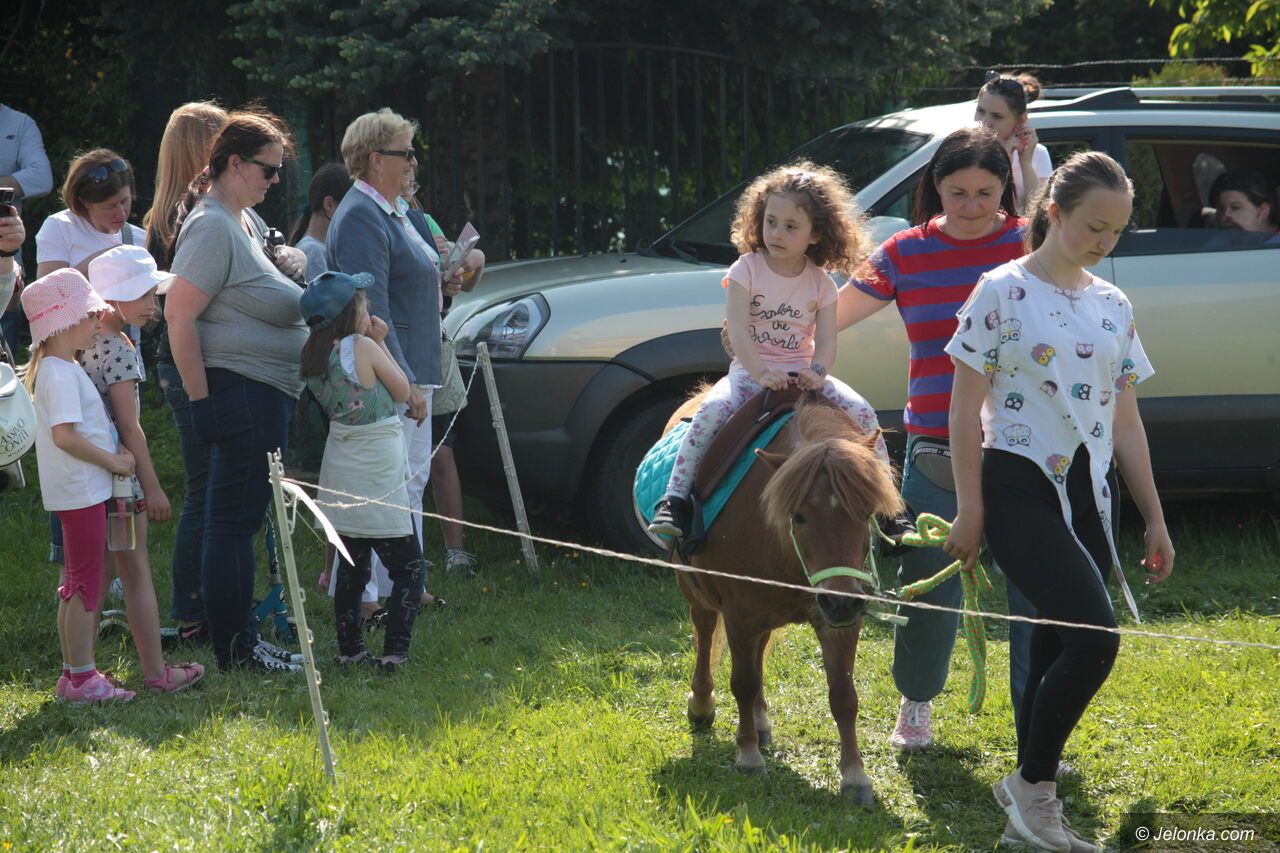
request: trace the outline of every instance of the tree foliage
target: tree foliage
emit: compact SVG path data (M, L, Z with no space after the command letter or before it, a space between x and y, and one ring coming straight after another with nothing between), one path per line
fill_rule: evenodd
M465 73L485 64L521 65L551 46L553 36L544 28L554 9L553 0L352 0L316 4L313 0L247 0L227 6L233 36L248 48L248 55L232 60L250 79L277 84L299 95L357 100L383 87L429 78L441 72Z
M1168 48L1171 56L1195 56L1198 51L1222 42L1249 45L1243 57L1251 61L1254 75L1261 76L1266 68L1280 62L1280 0L1150 0L1151 4L1177 10L1182 20L1170 34Z
M669 0L370 0L335 0L321 5L308 0L242 0L227 7L234 37L247 46L249 55L233 60L251 79L272 82L304 96L357 100L385 86L430 84L487 66L523 66L550 47L589 42L668 45L731 55L783 74L843 75L873 71L914 73L967 60L972 46L987 43L994 28L1014 23L1048 4L1049 0L1009 0L997 4L983 0L921 0L911 3L886 3L881 0L803 0L785 5L766 0L713 0L680 6L675 14Z

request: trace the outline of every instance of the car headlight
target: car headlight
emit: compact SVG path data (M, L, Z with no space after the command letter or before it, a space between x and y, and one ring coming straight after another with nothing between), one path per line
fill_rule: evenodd
M478 342L486 343L491 357L499 359L520 359L549 318L549 307L543 296L536 293L516 300L500 303L481 310L464 322L455 337L456 355L474 357Z

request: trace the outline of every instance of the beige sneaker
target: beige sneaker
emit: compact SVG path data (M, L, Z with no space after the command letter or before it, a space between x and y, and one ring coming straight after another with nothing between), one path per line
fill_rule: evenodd
M1061 823L1070 843L1070 853L1098 853L1102 848L1080 837L1067 822L1064 816ZM1000 840L1001 844L1012 846L1026 847L1028 843L1017 831L1010 819L1006 825L1004 832Z
M992 785L993 795L1009 817L1009 822L1023 842L1039 849L1068 853L1072 850L1071 841L1064 828L1062 820L1061 803L1056 796L1056 782L1027 783L1016 768L1012 773Z

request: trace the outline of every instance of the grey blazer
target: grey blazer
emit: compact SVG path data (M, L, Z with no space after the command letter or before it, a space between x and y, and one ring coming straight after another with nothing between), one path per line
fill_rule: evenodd
M419 385L441 385L441 340L439 306L439 272L431 258L405 231L402 222L384 212L374 200L354 187L342 198L331 222L325 244L326 258L330 269L349 274L368 272L375 280L367 291L370 313L383 319L388 325L387 347L410 381ZM434 239L424 225L410 219L411 223L429 245Z

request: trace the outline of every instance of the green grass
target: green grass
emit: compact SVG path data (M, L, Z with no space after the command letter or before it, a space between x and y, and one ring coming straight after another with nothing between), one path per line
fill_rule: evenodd
M669 573L545 548L541 576L525 575L514 538L471 536L485 568L477 580L434 577L432 585L452 606L419 619L410 668L393 677L338 672L328 598L311 594L307 612L314 625L339 779L335 789L325 781L303 680L217 674L207 650L193 654L212 669L206 682L186 695L140 698L121 708L69 708L52 701L59 655L54 626L56 572L46 561L46 524L36 488L0 494L0 769L0 849L397 849L622 848L719 850L858 848L991 849L1005 821L988 788L1014 761L1004 625L991 624L989 705L977 717L966 714L968 659L959 645L947 689L936 704L935 748L905 759L886 746L898 700L890 675L892 634L878 621L864 630L856 676L861 702L858 733L879 800L870 811L851 807L838 796L837 746L813 633L797 625L781 633L766 671L776 730L765 779L733 772L735 712L725 664L717 675L720 714L710 734L691 734L683 710L692 661L686 610ZM1277 811L1280 786L1280 653L1127 638L1114 673L1067 747L1067 758L1081 773L1061 788L1076 828L1112 838L1130 811ZM1265 500L1174 505L1169 512L1180 559L1169 584L1136 590L1152 630L1280 643L1280 527ZM167 413L149 393L144 417L164 482L177 502L181 471ZM167 611L172 524L153 527L151 548L162 611ZM101 643L96 659L135 685L141 680L127 639ZM303 531L295 539L308 587L318 572L318 544ZM1138 530L1128 527L1122 545L1127 566L1137 561ZM438 531L430 522L431 551L440 551ZM998 592L983 603L1003 609Z

